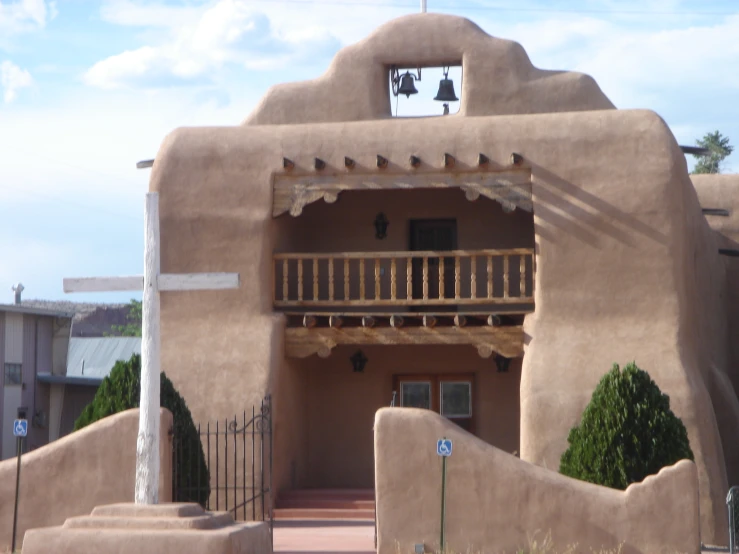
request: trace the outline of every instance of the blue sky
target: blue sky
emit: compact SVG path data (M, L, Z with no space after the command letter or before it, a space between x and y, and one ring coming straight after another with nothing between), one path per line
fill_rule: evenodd
M0 0L0 302L12 302L11 284L23 281L25 298L126 301L137 294L63 294L63 277L136 274L142 271L144 195L150 170L135 170L136 161L153 158L165 134L182 125L239 125L271 84L313 78L323 73L340 47L354 43L391 18L418 11L417 0L227 0L168 2L137 0L19 0ZM705 133L718 129L739 145L739 4L734 0L520 0L516 1L428 0L428 11L467 16L492 35L520 42L538 68L578 70L592 75L618 108L649 108L666 119L681 144L692 144ZM405 104L402 98L399 107L401 113L435 109L430 103ZM739 153L728 159L726 172L739 172ZM439 76L424 71L423 86L434 88Z

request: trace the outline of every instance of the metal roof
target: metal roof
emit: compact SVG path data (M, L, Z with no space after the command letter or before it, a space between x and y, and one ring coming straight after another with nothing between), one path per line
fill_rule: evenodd
M22 304L0 304L0 312L9 312L26 314L47 316L67 318L72 318L75 314L74 312L62 311L60 310L46 309L34 306L29 306Z
M100 337L91 338L71 337L69 345L66 376L68 380L73 378L96 379L100 381L109 374L117 360L128 361L132 355L141 353L141 337Z

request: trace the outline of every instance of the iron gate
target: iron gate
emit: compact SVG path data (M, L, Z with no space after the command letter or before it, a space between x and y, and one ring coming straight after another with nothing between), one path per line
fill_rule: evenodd
M252 406L251 414L246 411L229 419L206 423L187 433L181 429L173 433L172 502L197 502L209 511L229 511L236 520L269 521L272 533L272 429L271 396L267 395L259 406Z

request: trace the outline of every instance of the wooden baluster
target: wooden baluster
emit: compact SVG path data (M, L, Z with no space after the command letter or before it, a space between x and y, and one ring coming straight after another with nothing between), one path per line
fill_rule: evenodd
M428 257L424 256L423 259L423 301L428 299Z
M283 259L283 286L282 288L283 292L283 296L282 300L287 302L288 298L288 290L289 292L288 283L288 276L289 278L288 269L288 259Z
M318 259L313 257L313 296L312 300L317 302L319 295L319 282L318 275L319 271L318 264Z
M334 299L334 258L328 258L328 275L329 301L333 301Z
M444 260L445 261L443 257L439 257L438 262L439 266L438 275L439 288L439 292L438 296L441 301L445 298L444 282L445 266Z
M493 299L493 259L492 255L487 255L487 295L488 299Z
M361 257L359 261L360 283L360 300L365 300L365 259Z
M378 301L380 300L380 259L375 257L375 266L374 270L375 276L375 300Z
M524 255L520 255L520 288L519 297L526 297L526 263Z
M391 262L391 300L396 300L397 295L396 282L396 276L397 270L396 263L396 259L392 257Z
M470 298L476 298L477 288L476 274L477 270L476 256L472 255L470 259L471 279L471 294Z
M344 300L350 300L350 280L349 276L350 272L350 262L349 258L345 258L344 261Z
M459 299L461 290L461 270L460 257L455 255L455 299Z
M407 281L406 285L407 291L406 295L408 301L412 299L412 266L413 260L411 256L406 259L406 275Z
M298 275L298 301L303 301L303 259L300 257L297 261L298 265L297 273Z
M508 255L504 255L503 260L503 297L504 299L509 297L509 260Z

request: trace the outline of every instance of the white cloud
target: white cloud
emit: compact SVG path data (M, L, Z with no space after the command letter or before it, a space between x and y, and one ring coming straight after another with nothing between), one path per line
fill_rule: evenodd
M94 64L85 75L85 83L104 89L135 87L153 89L182 84L200 84L214 80L218 70L228 64L238 64L247 69L272 70L307 61L316 53L332 54L339 46L339 42L327 30L306 32L298 36L281 36L273 30L268 17L250 7L245 0L219 0L199 13L189 8L178 12L175 8L158 5L148 6L119 2L103 11L105 17L128 26L140 21L159 21L155 25L161 25L161 17L171 13L171 21L175 21L160 44L144 46L109 57Z
M10 61L6 60L0 64L0 85L4 91L3 96L5 103L11 103L17 98L18 90L23 88L30 87L33 82L31 75L27 70L22 69Z
M52 19L57 15L56 3L52 1L48 2L45 0L22 0L8 3L0 2L0 36L12 35L31 30L42 28Z

